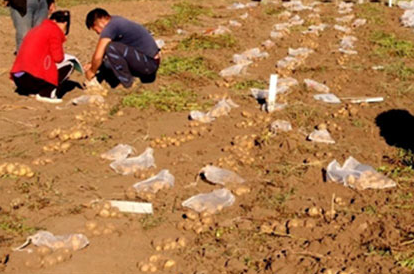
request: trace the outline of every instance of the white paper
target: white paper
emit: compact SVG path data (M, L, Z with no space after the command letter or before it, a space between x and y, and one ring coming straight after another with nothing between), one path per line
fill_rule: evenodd
M120 211L121 212L132 213L149 214L153 214L153 208L151 203L141 203L137 202L121 201L110 201L112 207L117 207Z

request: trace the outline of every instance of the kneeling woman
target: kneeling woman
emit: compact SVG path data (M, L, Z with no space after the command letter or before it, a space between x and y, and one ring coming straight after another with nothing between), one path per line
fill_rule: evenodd
M70 62L62 62L64 59L64 54L63 45L69 32L70 26L70 15L69 11L57 11L52 14L49 20L45 20L38 26L28 32L23 41L11 71L11 78L15 83L17 87L16 92L22 95L26 95L36 94L36 100L51 103L58 103L62 102L61 96L63 95L60 89L60 85L69 77L73 70L73 64Z

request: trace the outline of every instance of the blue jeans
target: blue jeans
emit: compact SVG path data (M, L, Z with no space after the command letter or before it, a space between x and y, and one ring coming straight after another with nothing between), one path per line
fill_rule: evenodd
M16 9L11 8L11 15L14 26L16 30L16 51L18 51L22 42L24 37L30 29L38 25L45 19L48 17L48 5L46 0L27 0L27 13L22 17L20 13Z

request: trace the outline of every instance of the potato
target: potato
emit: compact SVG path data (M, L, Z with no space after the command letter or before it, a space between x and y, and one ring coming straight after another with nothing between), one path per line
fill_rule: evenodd
M169 269L175 266L176 264L176 262L174 260L171 259L167 260L164 264L164 269Z
M102 216L100 217L106 218L110 217L110 211L107 209L103 209L99 212L99 216Z
M63 134L59 136L59 139L62 141L66 141L70 139L70 135L68 134Z
M90 231L92 231L98 227L98 222L94 220L90 220L86 222L85 225L86 229Z
M79 250L82 246L82 243L78 237L74 235L73 237L72 235L71 241L71 245L73 250L75 251Z
M58 241L52 244L54 250L58 249L63 248L65 247L65 243L62 241Z
M154 273L158 271L157 267L155 265L151 264L150 263L150 267L149 271L152 273Z
M126 198L132 200L134 200L136 197L136 192L135 188L131 187L130 187L126 190L125 194Z
M187 220L184 224L184 230L188 231L192 229L194 225L192 222L188 221Z
M40 269L42 267L43 263L43 262L39 256L37 256L31 255L25 262L25 266L32 269Z
M43 264L45 267L49 267L53 266L57 264L57 260L55 256L52 254L48 255L43 258Z
M43 257L44 256L48 255L52 253L52 251L49 247L43 246L41 246L36 249L37 254L38 254Z
M63 249L59 249L56 251L54 252L59 256L61 256L61 258L57 257L58 263L60 259L63 259L63 261L67 261L68 260L72 257L72 253L70 249L66 248L61 248Z
M178 228L176 229L183 230L184 228L185 222L184 221L180 221L181 222L178 222L176 227Z
M321 215L321 210L319 208L315 207L311 207L310 209L309 207L308 214L311 217L317 217Z
M197 217L199 217L197 213L190 211L185 214L188 219L191 220L195 220L199 218Z
M209 217L205 217L201 219L201 223L205 225L209 225L213 224L213 219L210 215Z
M150 265L145 263L141 265L140 270L142 272L148 272L150 269Z
M114 218L118 217L118 215L120 212L118 208L117 207L113 207L110 211L110 215L113 219Z
M153 255L149 257L149 262L153 263L157 262L160 258L161 257L158 253L157 255Z
M13 163L9 163L8 165L7 163L6 170L8 174L11 174L15 171L16 167Z
M113 233L113 230L109 228L104 228L102 233L104 234L102 235L108 235Z
M187 241L186 238L182 237L181 237L177 239L177 244L178 242L179 247L185 247L187 245Z

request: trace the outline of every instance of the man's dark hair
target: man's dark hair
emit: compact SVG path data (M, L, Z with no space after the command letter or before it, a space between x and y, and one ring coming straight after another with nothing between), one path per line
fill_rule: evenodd
M63 10L65 11L57 11L51 14L50 19L60 23L67 23L67 26L65 35L68 35L70 30L70 12L67 10Z
M89 29L93 27L96 20L102 18L106 18L110 17L109 13L105 10L101 8L95 8L95 9L90 11L87 15L86 20L86 25L88 29Z

